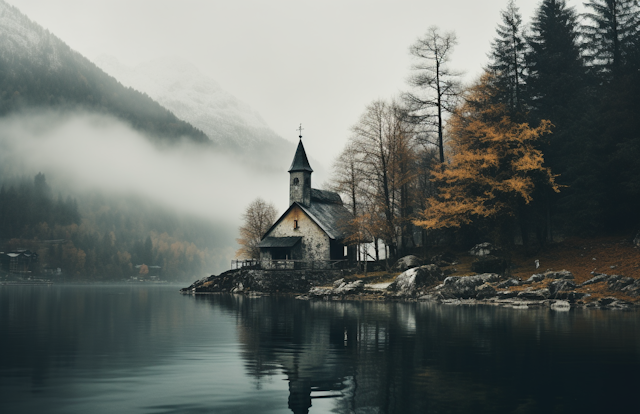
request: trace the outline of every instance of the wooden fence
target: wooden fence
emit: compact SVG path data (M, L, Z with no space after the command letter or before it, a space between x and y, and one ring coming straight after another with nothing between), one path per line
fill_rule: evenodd
M314 261L296 260L266 260L251 259L247 260L231 260L231 270L243 268L265 270L317 270L340 269L348 269L357 265L346 260L318 260Z

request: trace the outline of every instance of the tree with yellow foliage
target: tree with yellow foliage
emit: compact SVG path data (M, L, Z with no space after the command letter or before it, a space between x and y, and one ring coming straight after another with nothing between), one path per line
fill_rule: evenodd
M260 259L260 251L258 245L265 234L273 224L277 217L277 211L274 205L265 201L260 198L256 198L248 207L243 215L243 224L239 229L240 237L236 239L237 243L241 246L236 253L236 257L248 259Z
M458 228L469 225L487 231L497 237L504 236L507 229L513 222L518 206L532 201L532 194L536 186L550 186L554 191L558 191L553 174L544 164L543 153L534 145L544 134L550 134L550 121L544 120L535 129L526 123L515 123L508 115L508 108L495 99L496 90L491 75L485 73L478 82L467 90L465 100L454 112L449 121L449 163L433 173L439 191L427 200L426 207L414 224L429 229Z

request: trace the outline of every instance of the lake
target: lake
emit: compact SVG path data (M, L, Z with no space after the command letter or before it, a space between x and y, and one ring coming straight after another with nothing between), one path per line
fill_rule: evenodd
M639 405L637 395L640 382L640 313L592 310L553 311L546 309L517 310L484 306L456 306L420 303L306 301L274 297L253 298L231 295L180 295L177 286L96 285L54 286L0 286L0 413L438 413L543 413L636 412Z

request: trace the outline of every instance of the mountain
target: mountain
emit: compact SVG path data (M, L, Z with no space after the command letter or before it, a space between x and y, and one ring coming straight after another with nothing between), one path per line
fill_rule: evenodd
M280 159L290 157L294 150L294 144L285 140L272 131L259 114L248 105L222 89L215 81L201 72L189 62L175 58L162 58L141 64L133 68L125 66L112 57L102 56L95 60L98 66L127 86L142 91L183 119L203 131L220 148L251 157Z
M118 118L152 137L170 140L186 137L196 142L210 143L208 137L201 131L179 118L146 95L130 88L125 87L56 37L23 15L14 7L0 0L0 116L27 108L79 109L108 114Z

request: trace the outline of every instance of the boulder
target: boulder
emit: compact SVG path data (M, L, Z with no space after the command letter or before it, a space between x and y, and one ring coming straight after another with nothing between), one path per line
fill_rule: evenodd
M547 279L559 279L570 280L575 279L573 274L569 271L565 270L562 270L558 271L548 271L541 274Z
M440 281L443 281L445 277L445 273L437 265L433 264L422 266L419 268L427 274L426 279L427 279L426 284L431 285L435 284Z
M572 291L561 291L556 293L553 297L556 299L569 301L570 302L574 302L583 299L583 298L591 296L589 293L585 293Z
M620 291L631 296L636 297L640 296L640 279L636 279L633 283L628 285Z
M469 254L476 256L484 256L489 255L496 251L497 250L492 244L488 242L484 242L476 245L469 250Z
M341 295L339 296L350 294L356 294L361 292L364 288L364 282L361 280L357 280L348 283L344 282L337 287L332 290L332 295Z
M330 296L333 290L334 289L323 287L312 287L309 291L308 293L308 297L323 297Z
M619 275L610 276L607 282L609 289L615 291L621 291L622 289L635 282L635 279L630 277L626 277Z
M570 280L574 279L574 275L569 271L565 270L559 271L549 271L542 273L532 275L530 278L523 282L523 284L529 284L539 282L545 279L564 280Z
M488 283L485 283L481 285L476 287L475 286L476 294L476 299L485 299L496 296L496 289Z
M551 309L557 311L566 311L570 310L570 303L566 301L560 300L556 300L550 307Z
M229 292L250 294L254 292L273 293L299 293L308 292L311 287L326 284L342 275L341 270L281 270L271 271L241 268L227 271L219 275L206 278L195 282L190 286L180 291L187 293Z
M549 289L543 288L544 289L531 290L527 290L519 292L517 296L519 299L532 300L544 300L550 297L550 293Z
M499 277L497 274L486 273L488 274L484 274L471 276L450 276L445 279L443 283L437 288L444 297L449 299L454 298L475 298L477 294L476 287L480 286L486 283L493 283L498 281Z
M564 279L557 279L549 283L548 288L552 297L556 295L560 292L572 291L576 288L576 284L573 281Z
M610 309L625 310L630 309L634 306L632 303L622 300L620 300L614 297L606 297L599 299L596 303L595 301L595 306L604 309Z
M507 266L506 261L502 258L497 257L492 255L483 255L477 258L471 265L471 270L476 273L503 273Z
M580 287L601 282L609 279L610 276L606 274L596 274L594 277L586 281L579 285Z
M545 278L544 274L534 274L529 278L521 283L522 284L530 284L534 283L539 282L545 279Z
M497 285L498 288L503 289L513 286L520 286L522 283L522 281L518 279L512 278L502 282Z
M506 290L504 291L497 291L495 295L496 299L508 299L516 297L519 293L518 291L514 291Z
M634 307L633 303L627 301L621 300L615 300L607 305L607 306L603 308L608 309L625 310L629 310L633 308Z
M395 280L389 285L387 289L401 296L413 296L422 288L433 285L440 281L443 275L442 271L434 264L410 269L397 276Z
M334 282L333 288L329 287L312 287L307 294L309 298L330 297L358 294L364 290L364 282L361 280L357 280L350 282L345 282L343 278Z
M433 302L440 301L444 298L438 293L436 294L426 294L421 296L417 298L420 301L424 301Z
M416 256L412 255L407 256L403 257L396 262L391 268L396 271L401 271L403 272L407 270L412 268L419 267L422 263L420 259Z

